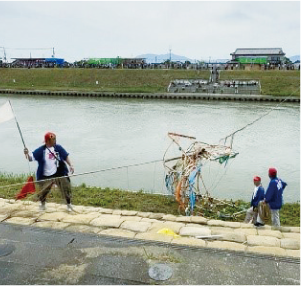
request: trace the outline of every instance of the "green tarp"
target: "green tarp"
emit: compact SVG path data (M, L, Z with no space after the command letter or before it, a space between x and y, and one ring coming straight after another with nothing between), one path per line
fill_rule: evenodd
M267 57L238 57L240 58L236 59L239 63L244 64L267 64Z
M91 58L87 60L87 63L90 64L112 64L116 65L121 64L121 58Z

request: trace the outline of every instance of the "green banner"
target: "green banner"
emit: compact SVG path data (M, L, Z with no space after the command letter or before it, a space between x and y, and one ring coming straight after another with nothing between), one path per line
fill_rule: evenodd
M240 57L236 59L239 63L244 64L267 64L267 57Z

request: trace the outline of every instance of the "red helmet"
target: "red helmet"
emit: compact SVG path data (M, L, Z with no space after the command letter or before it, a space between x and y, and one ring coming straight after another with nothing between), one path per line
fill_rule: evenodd
M56 135L52 132L48 132L44 135L44 139L46 143L49 139L56 138Z
M276 168L269 168L268 173L270 177L276 177L277 176L277 172Z
M258 176L256 176L253 178L254 182L256 181L259 182L261 181L261 178Z

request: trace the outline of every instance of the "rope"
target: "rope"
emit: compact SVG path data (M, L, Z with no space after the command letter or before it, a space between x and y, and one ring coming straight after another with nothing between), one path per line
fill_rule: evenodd
M200 175L201 180L203 184L205 191L206 191L206 195L209 196L210 196L209 192L205 185L202 175Z
M224 140L224 144L226 143L227 139L231 137L231 145L230 145L232 148L232 145L234 137L235 134L243 130L249 126L253 125L254 123L260 120L264 117L266 116L276 109L284 102L291 97L293 97L291 96L299 90L297 88L296 90L289 95L289 96L284 99L277 105L266 113L262 115L253 121L249 123L243 127L237 130L225 137L219 140L220 143L223 139Z
M172 141L169 145L165 152L163 156L164 167L166 167L170 170L172 170L172 169L168 167L165 163L165 157L167 152L172 145L173 145L174 141Z
M154 168L153 179L153 189L155 189L155 182L156 168L156 164L154 164Z
M127 185L129 191L129 172L127 171L129 171L128 167L126 167L127 173Z
M89 174L93 174L103 172L120 169L126 168L140 166L164 161L161 158L160 160L156 160L140 163L133 164L129 165L122 166L109 168L105 169L101 169L99 170L86 172L75 174L68 175L64 176L56 177L55 179L71 177L75 177ZM27 182L23 182L21 183L12 184L10 185L0 186L0 188L4 188L22 185ZM33 183L35 183L53 180L55 178L49 178L51 179L46 179L37 181L33 181Z
M224 170L218 181L215 181L215 184L212 184L211 187L211 191L214 191L222 179L225 175L228 170L228 168L224 168ZM230 165L233 165L231 164L235 161L231 161Z

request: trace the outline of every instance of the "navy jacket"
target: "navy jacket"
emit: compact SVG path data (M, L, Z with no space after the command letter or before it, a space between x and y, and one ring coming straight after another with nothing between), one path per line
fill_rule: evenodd
M270 209L277 210L281 209L283 201L283 192L285 188L287 185L287 183L283 182L280 178L274 177L276 178L272 178L270 182L266 191L265 198L266 202L269 204L270 208Z
M37 180L41 180L43 179L44 163L45 165L44 153L46 149L46 145L42 145L34 151L33 150L33 155L35 159L36 159L38 163L37 174ZM60 160L64 160L64 162L69 154L61 145L57 144L54 147L54 151L60 155L58 156L55 154L58 158ZM64 164L65 168L64 171L64 175L68 175L68 169L66 165L67 164Z
M256 207L258 206L259 201L264 200L264 188L261 186L259 186L255 197L254 198L253 200L253 194L252 197L251 202L251 206Z

